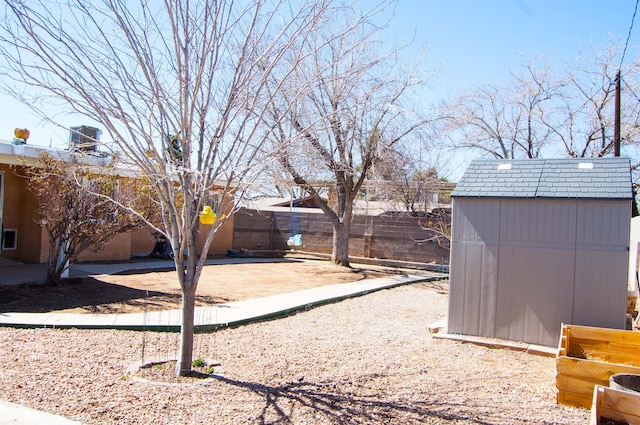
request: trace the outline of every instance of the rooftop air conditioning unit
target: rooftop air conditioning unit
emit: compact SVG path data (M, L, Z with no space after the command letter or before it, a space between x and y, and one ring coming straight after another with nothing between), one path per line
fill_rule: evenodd
M71 127L70 135L69 148L71 150L86 152L96 152L101 132L98 128L86 126L81 126Z

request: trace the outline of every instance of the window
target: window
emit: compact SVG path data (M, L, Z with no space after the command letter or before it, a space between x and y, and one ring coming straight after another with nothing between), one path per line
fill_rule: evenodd
M4 229L2 236L2 250L17 250L17 229Z

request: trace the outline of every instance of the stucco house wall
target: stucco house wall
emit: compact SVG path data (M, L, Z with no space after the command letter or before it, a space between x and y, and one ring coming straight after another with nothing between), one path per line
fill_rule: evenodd
M29 262L40 262L40 250L42 246L40 225L36 221L35 213L36 203L35 197L27 190L27 180L21 176L22 167L0 164L0 172L3 176L2 229L15 229L17 233L16 250L5 250L0 252L3 257L16 261Z
M2 178L2 192L0 192L0 213L3 229L17 229L17 245L15 250L0 250L0 256L16 261L28 263L44 263L48 261L49 243L45 229L38 224L37 203L34 195L28 190L24 170L21 164L25 161L31 164L35 164L41 150L64 157L65 151L58 151L32 145L16 145L0 141L0 174ZM155 243L154 232L148 228L116 235L105 248L97 252L86 250L78 255L77 261L116 261L129 260L132 256L147 255L153 250ZM224 223L209 249L210 254L225 253L232 248L233 230L233 216ZM209 230L201 226L201 232Z

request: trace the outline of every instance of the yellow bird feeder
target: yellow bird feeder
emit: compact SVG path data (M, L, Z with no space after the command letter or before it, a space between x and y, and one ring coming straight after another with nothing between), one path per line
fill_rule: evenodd
M201 223L207 225L213 225L217 217L211 206L205 206L199 216L200 221ZM227 216L223 213L220 218L223 219Z
M214 223L216 219L216 215L211 206L206 205L203 209L203 210L200 214L199 218L201 223L206 225L210 225Z

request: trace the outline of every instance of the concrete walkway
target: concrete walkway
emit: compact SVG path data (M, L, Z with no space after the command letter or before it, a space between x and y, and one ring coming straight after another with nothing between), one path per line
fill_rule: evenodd
M196 308L195 315L195 323L196 331L203 331L265 319L289 313L316 305L335 301L391 287L428 280L441 279L444 275L436 273L416 270L414 274L409 274L373 279L368 279L350 283L333 285L303 290L290 293ZM97 314L43 313L0 313L0 326L26 327L91 328L107 328L133 330L147 330L178 331L180 324L180 310L173 310L122 314ZM83 263L72 265L70 271L70 277L85 277L116 273L128 270L174 268L173 261L158 261L153 261L107 264L93 264ZM256 263L273 262L272 258L226 258L207 261L207 265L222 264ZM24 274L11 274L2 272L14 266L5 267L0 268L0 285L8 285L26 281L35 281ZM290 259L282 259L274 261L299 261ZM40 265L24 265L19 267L42 266Z
M66 418L29 408L16 404L3 401L0 401L0 425L80 425L80 422L70 420Z
M196 308L195 317L196 331L203 331L270 318L319 305L369 293L375 291L417 282L442 279L445 275L421 271L415 273L375 279L368 279L351 283L333 285L260 298ZM51 313L0 313L0 326L24 327L79 328L113 328L117 329L178 331L180 324L180 310L175 310L154 312L123 314L73 314ZM0 425L42 425L46 424L59 425L71 425L80 423L11 403L0 401ZM70 277L81 277L115 273L127 270L142 269L173 268L173 261L153 261L115 264L81 264L73 265L70 272ZM0 267L0 285L34 282L35 278L24 275L25 269L20 273L3 273L16 265ZM273 259L250 258L252 259L229 259L211 260L206 264L229 264L245 262L273 262Z
M373 279L309 289L289 293L203 307L195 307L195 323L196 331L212 330L221 327L232 326L282 315L314 306L401 285L423 281L439 279L434 273L433 276L405 275ZM0 325L18 327L85 328L106 328L136 330L178 331L180 324L180 309L172 310L122 314L85 314L45 313L0 313Z

